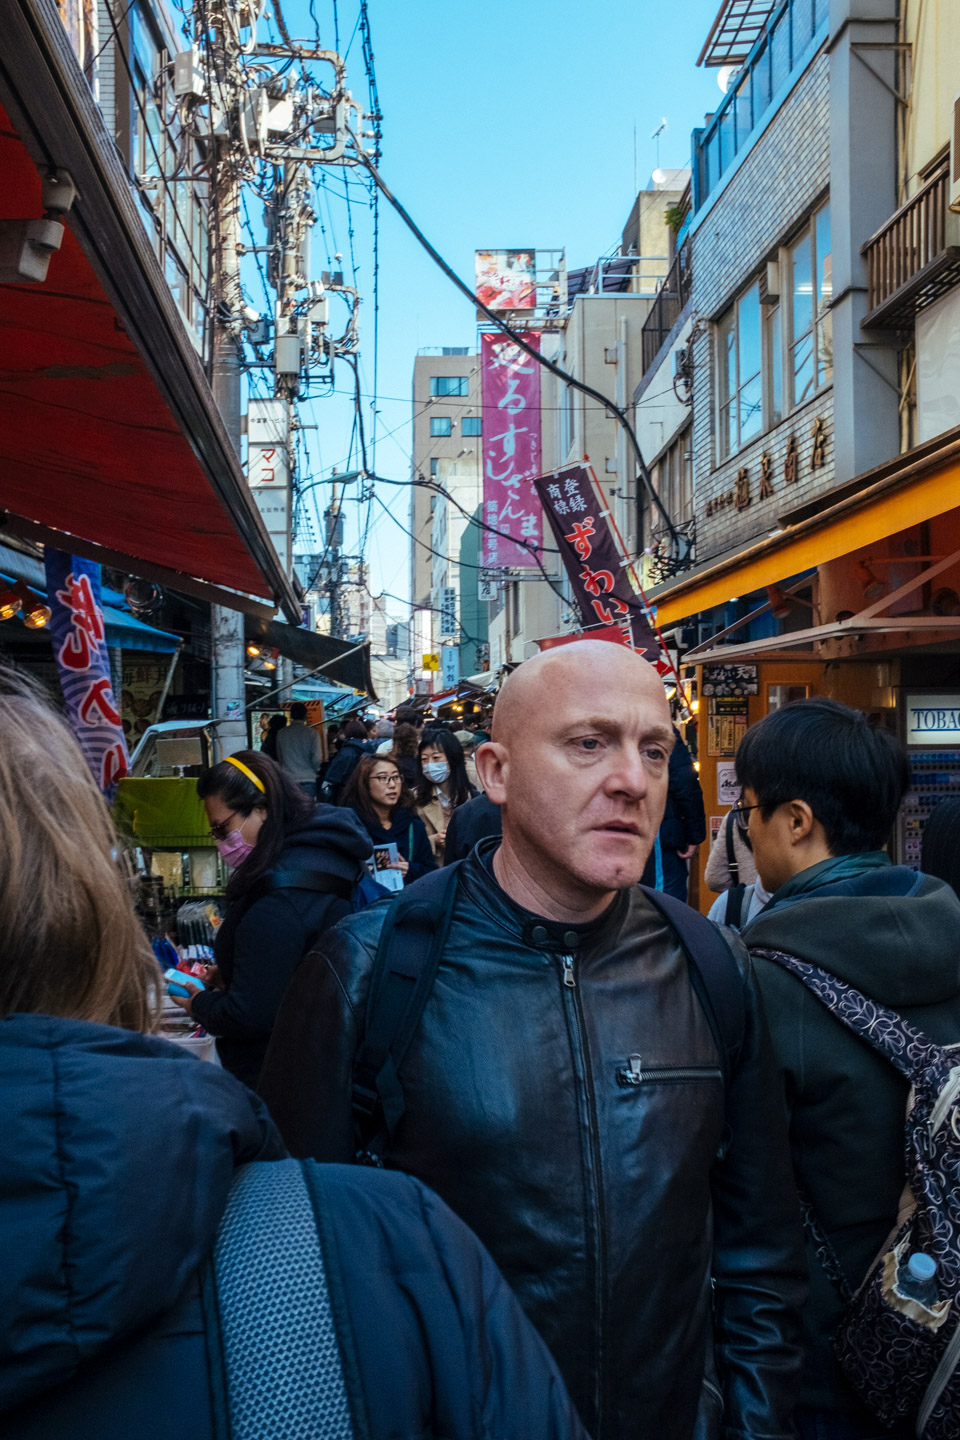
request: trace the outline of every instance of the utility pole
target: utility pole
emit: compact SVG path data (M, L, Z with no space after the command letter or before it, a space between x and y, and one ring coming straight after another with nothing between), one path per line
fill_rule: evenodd
M221 127L212 125L213 162L210 201L215 236L213 304L212 391L234 449L240 456L242 427L242 349L238 325L242 300L240 280L240 173L231 152L233 142L227 117ZM245 641L243 612L216 605L211 607L211 702L217 758L221 758L247 746L245 703ZM213 94L214 74L222 57L223 72L215 80L231 98L237 92L238 48L236 28L226 21L221 9L232 0L219 0L214 9L217 55L206 48L208 71L208 94Z

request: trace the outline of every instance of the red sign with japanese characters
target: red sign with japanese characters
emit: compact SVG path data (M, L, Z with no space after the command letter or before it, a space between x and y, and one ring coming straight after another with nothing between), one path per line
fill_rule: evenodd
M70 723L99 788L111 799L117 783L128 771L128 756L121 718L113 695L100 590L100 566L49 547L44 550L48 601L52 612L50 626L53 648Z
M541 506L531 482L541 469L540 365L509 338L499 333L481 334L481 365L483 452L483 520L488 528L483 530L482 565L488 568L536 566L535 553L542 543ZM539 351L540 332L526 331L523 339Z
M544 475L534 482L573 588L585 630L618 626L629 643L664 674L668 667L644 599L632 585L612 531L605 506L585 466L577 465Z

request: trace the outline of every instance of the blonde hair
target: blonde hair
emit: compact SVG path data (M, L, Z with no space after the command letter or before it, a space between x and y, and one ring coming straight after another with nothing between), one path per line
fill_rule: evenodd
M0 829L5 849L0 895L1 962L0 967L0 1017L17 1011L47 1014L144 1030L153 1030L158 999L158 967L114 857L116 840L109 812L74 736L31 680L6 666L0 666Z

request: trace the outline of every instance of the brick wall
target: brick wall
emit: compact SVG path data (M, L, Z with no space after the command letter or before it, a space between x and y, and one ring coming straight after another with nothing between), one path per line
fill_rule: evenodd
M694 408L693 439L697 561L743 546L777 528L779 516L834 485L832 392L828 387L728 460L717 466L715 429L716 395L714 321L797 228L829 185L829 61L821 50L692 235L692 312L701 320L694 346ZM813 466L814 425L820 420L818 458L822 463ZM788 480L790 451L794 453L795 480ZM766 481L761 463L767 457ZM781 297L785 309L790 297Z

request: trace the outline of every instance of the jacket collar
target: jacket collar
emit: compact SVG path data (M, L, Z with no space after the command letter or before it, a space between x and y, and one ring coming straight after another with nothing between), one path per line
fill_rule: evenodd
M548 953L578 953L594 946L619 930L629 902L627 891L619 891L604 913L592 921L582 924L559 922L527 910L512 900L496 880L492 866L493 857L500 844L499 837L489 837L480 841L463 863L460 876L465 892L497 926L531 949Z

